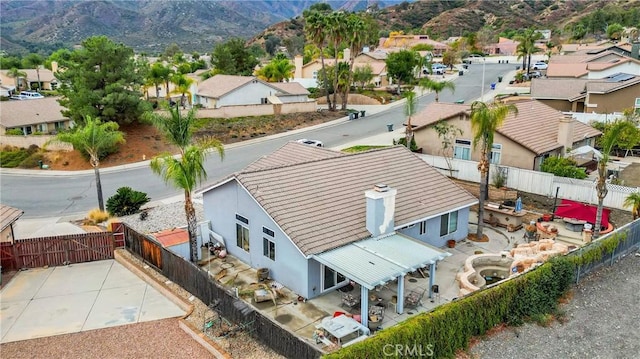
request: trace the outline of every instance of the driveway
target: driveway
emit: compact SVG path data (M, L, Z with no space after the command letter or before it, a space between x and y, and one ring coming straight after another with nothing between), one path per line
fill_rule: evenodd
M73 333L128 324L181 316L185 314L183 310L141 279L114 260L105 260L58 267L33 269L19 272L0 292L0 334L2 343L69 333Z

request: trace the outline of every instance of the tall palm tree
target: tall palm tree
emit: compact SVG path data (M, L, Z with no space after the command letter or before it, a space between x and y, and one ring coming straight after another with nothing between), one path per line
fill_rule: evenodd
M194 80L190 78L183 74L176 74L172 77L171 81L175 86L173 93L180 94L181 98L180 104L184 107L187 99L190 105L191 103L191 92L190 90Z
M156 99L159 100L160 90L160 86L165 80L167 76L170 72L169 68L164 66L160 63L154 63L151 67L147 75L146 79L148 84L154 85L156 93Z
M536 40L542 38L542 34L536 31L532 28L528 28L520 35L514 38L522 44L524 52L525 52L528 60L526 70L528 75L529 74L531 63L531 55L540 51L535 45Z
M517 114L518 110L513 104L508 105L497 103L488 105L480 101L474 101L471 106L471 124L473 135L473 145L474 149L480 147L481 154L478 169L481 175L479 204L478 213L478 222L476 236L479 241L483 235L483 228L484 202L487 195L487 176L490 164L489 155L492 149L495 131L500 127L509 113Z
M338 62L340 46L348 36L346 24L347 24L347 14L342 11L336 11L327 16L326 24L328 29L328 39L332 43L334 51L334 59ZM335 66L335 75L333 79L333 87L334 89L332 105L332 110L336 110L337 107L338 83L340 77L338 73L340 66Z
M634 221L639 218L640 218L640 192L635 192L630 194L625 198L625 199L623 203L624 207L631 207L632 216Z
M375 24L372 19L356 14L348 14L345 29L348 47L350 50L350 59L345 59L349 64L349 77L348 82L349 84L343 93L342 102L342 110L346 109L348 101L349 90L353 81L353 70L355 57L362 51L363 46L367 44L373 36L373 33L375 29Z
M596 184L596 190L598 199L598 203L596 215L596 222L594 227L593 237L597 238L599 235L602 222L603 202L608 192L606 180L607 180L607 164L609 161L610 153L618 144L621 138L623 138L625 132L630 131L634 131L635 127L634 123L626 119L615 121L604 133L600 141L602 157L599 160L597 166L598 176Z
M89 162L94 170L99 207L101 211L105 210L99 168L101 156L107 151L111 150L120 143L124 143L124 133L118 130L120 126L115 122L109 122L103 123L97 118L92 118L86 115L84 124L76 128L70 132L59 132L53 140L72 144L74 148L86 153L89 157Z
M439 103L439 93L446 89L450 89L453 93L455 90L455 86L453 82L445 81L440 82L432 80L428 78L424 78L419 82L419 86L424 90L431 90L435 92L435 101Z
M23 64L29 65L25 67L34 68L35 68L37 76L38 84L37 92L38 90L38 93L41 89L42 84L40 78L40 74L39 72L40 68L44 63L44 58L38 54L32 53L31 52L24 60Z
M328 37L326 26L326 17L322 12L314 11L307 16L305 16L305 24L304 29L307 39L313 43L317 48L318 46L321 61L322 71L326 97L328 107L331 109L332 107L329 91L329 84L328 84L324 58L324 53Z
M16 91L20 91L19 83L19 79L22 78L26 78L27 75L26 72L20 70L14 67L7 71L7 76L14 78L15 85Z
M413 130L411 122L412 116L416 113L417 103L415 95L415 92L411 91L407 91L404 95L406 102L405 101L404 113L407 118L407 125L405 131L406 148L411 149L411 143L413 139Z
M193 124L196 118L196 110L191 108L185 116L181 113L178 107L168 107L169 116L156 113L147 113L146 117L154 124L169 142L177 146L181 155L178 159L169 153L164 153L153 158L150 164L152 171L160 176L166 183L170 183L175 187L184 191L185 201L185 210L190 246L190 260L195 263L197 259L197 220L191 194L198 184L208 177L204 165L206 157L210 149L215 149L222 159L224 155L224 148L221 142L213 138L201 139L194 142L193 135Z

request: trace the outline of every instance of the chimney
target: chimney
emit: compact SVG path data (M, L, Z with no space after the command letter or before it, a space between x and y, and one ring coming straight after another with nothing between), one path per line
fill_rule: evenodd
M574 120L570 114L565 114L560 118L558 128L557 142L563 146L560 153L564 156L569 148L573 147L573 136Z
M392 233L394 231L395 201L397 190L391 188L384 184L376 184L374 189L365 191L366 203L366 228L372 235L372 237L377 237L381 235Z
M51 70L54 74L56 74L54 73L58 71L58 65L57 61L52 61L51 64Z
M299 55L296 55L294 58L294 63L295 67L294 78L298 79L302 78L303 57L304 56Z

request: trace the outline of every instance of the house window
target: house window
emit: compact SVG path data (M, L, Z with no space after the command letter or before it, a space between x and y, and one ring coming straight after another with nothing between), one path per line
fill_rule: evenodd
M337 286L344 284L347 280L345 276L341 274L326 266L322 265L321 269L323 274L322 279L322 285L323 291L329 290Z
M454 158L466 160L470 160L471 158L471 142L470 140L462 139L456 139L455 141L454 152Z
M263 252L264 256L270 258L270 259L275 261L275 242L267 238L263 238Z
M420 221L419 233L420 235L424 235L426 233L427 223L426 221L422 221L421 223Z
M38 124L37 127L37 132L44 133L46 133L48 128L47 124Z
M500 164L501 156L502 145L500 144L493 144L492 147L490 161L491 164Z
M268 102L267 98L261 98L261 104L268 104Z
M317 79L318 73L318 71L313 71L313 76L312 74L313 79Z
M27 126L23 128L23 133L26 135L31 135L32 133L32 128L31 126Z
M263 233L271 237L274 237L275 235L274 231L269 229L265 227L263 227Z
M56 130L64 129L65 127L64 123L63 121L59 121L54 123L54 126Z
M457 230L458 218L458 211L454 211L441 216L440 236L444 236L452 233Z
M638 113L640 112L640 98L636 98L635 100L635 104L634 109L635 107L635 112Z
M248 252L249 252L249 228L244 226L243 224L249 225L249 221L246 217L236 214L235 216L237 221L242 223L236 223L236 243L238 247Z

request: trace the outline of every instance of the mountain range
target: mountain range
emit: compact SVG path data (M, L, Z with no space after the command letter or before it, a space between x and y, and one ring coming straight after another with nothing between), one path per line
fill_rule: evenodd
M0 49L7 53L49 51L78 44L89 36L104 35L133 48L137 52L152 54L161 53L170 43L176 43L185 52L210 52L215 44L236 36L261 44L270 33L283 39L303 35L299 16L314 3L328 2L334 10L360 11L376 5L377 9L372 12L383 31L391 31L419 29L437 37L459 36L467 32L474 32L486 26L497 32L509 29L515 30L532 26L539 28L559 29L599 9L614 5L625 9L640 8L640 0L427 0L411 1L389 0L199 0L84 0L78 1L60 0L10 1L2 0L0 4Z
M228 1L206 0L193 1L185 0L174 1L162 0L99 0L92 1L44 0L40 1L0 1L1 26L1 37L0 48L7 53L29 52L36 48L72 46L93 35L104 35L133 48L138 52L159 53L172 43L178 44L183 51L210 52L215 44L233 37L251 38L272 24L301 15L303 11L321 0L242 0ZM366 1L362 0L336 0L329 2L333 9L363 10L375 2L380 7L401 3L399 0Z

